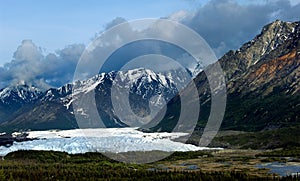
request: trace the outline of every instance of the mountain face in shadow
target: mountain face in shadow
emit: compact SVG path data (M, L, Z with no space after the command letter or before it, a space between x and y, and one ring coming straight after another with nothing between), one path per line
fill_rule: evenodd
M225 114L220 130L257 131L271 130L291 126L300 125L299 115L300 109L300 70L299 66L300 62L300 22L283 22L278 20L262 28L262 32L252 40L244 44L240 49L226 53L218 62L221 66L225 75L227 91L227 102ZM204 70L193 80L199 92L200 106L199 120L196 129L201 132L205 127L211 111L211 92L207 78ZM152 130L171 131L177 123L180 109L180 97L178 96L169 102L167 114L160 123L152 128Z

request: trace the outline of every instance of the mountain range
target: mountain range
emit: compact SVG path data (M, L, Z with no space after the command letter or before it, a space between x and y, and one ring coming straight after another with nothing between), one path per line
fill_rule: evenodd
M231 50L218 60L225 74L227 93L227 102L225 116L221 126L222 131L230 130L262 133L292 127L297 129L300 124L299 116L300 108L300 27L300 22L285 22L277 20L263 27L260 34L237 50ZM53 88L43 92L37 88L23 84L14 86L5 88L0 91L0 131L5 131L34 129L70 129L78 126L74 117L74 111L79 111L84 117L86 110L72 110L72 98L72 88L75 84L68 84L59 88ZM134 85L130 92L133 112L141 116L150 114L149 105L150 98L158 93L166 99L167 112L161 122L152 128L152 130L171 131L178 120L180 109L180 100L174 79L180 73L174 72L167 74L159 74L147 69L135 69L121 72L122 77ZM106 127L122 127L127 125L119 120L113 109L110 94L110 89L117 72L101 73L87 80L77 82L81 94L94 90L99 113ZM193 79L198 91L201 104L200 116L195 130L200 131L194 134L201 134L207 122L211 105L209 84L204 70Z
M174 70L169 72L164 75L160 73L156 73L150 70L140 68L131 70L118 72L114 71L107 73L102 73L86 80L76 82L72 84L67 84L59 88L52 88L46 91L43 91L33 86L29 86L23 83L5 88L0 91L0 106L1 110L0 119L0 129L4 131L23 130L28 130L67 129L78 128L74 113L83 117L87 120L91 119L86 112L89 105L84 105L82 108L74 110L72 104L74 100L81 98L82 94L86 94L95 93L95 97L99 113L106 127L122 127L129 126L120 121L114 112L113 106L111 100L111 88L114 81L118 83L127 82L122 86L133 85L129 92L130 99L133 112L142 117L149 114L150 111L148 105L150 100L153 96L158 94L168 101L178 93L177 87L180 81L184 82L187 77L181 76L181 80L173 80L174 75L178 76L181 71ZM154 106L159 106L161 100L154 100Z

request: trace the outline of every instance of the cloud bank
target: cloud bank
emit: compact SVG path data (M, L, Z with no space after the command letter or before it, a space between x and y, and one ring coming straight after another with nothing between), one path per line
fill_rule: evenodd
M242 4L232 0L212 0L192 13L186 12L177 12L170 16L171 20L174 16L187 26L192 28L204 38L215 51L218 57L222 56L224 54L229 50L233 49L237 49L244 43L250 40L261 31L263 26L277 19L285 21L300 21L300 4L293 1L294 6L287 0L263 0L258 3L254 3Z
M300 21L300 3L295 0L291 1L285 0L264 0L259 2L253 1L250 3L239 3L233 0L213 0L209 1L192 12L182 10L171 14L168 18L182 23L193 29L203 37L213 49L219 58L228 51L232 49L238 49L244 43L250 40L261 31L263 26L277 19L288 21ZM85 48L84 44L75 44L67 46L63 49L57 51L57 52L44 55L41 49L30 40L24 40L14 53L13 60L0 68L0 88L13 84L17 84L23 82L44 88L60 86L71 81L72 81L75 68L80 57ZM119 37L116 37L116 41L120 41L120 38L128 36L139 36L128 27ZM126 22L125 19L118 17L106 25L106 29L118 24ZM154 52L158 53L164 51L163 47L159 47ZM113 36L107 43L113 45ZM170 53L180 56L178 52ZM150 30L143 33L152 33ZM121 58L115 57L116 61ZM176 51L176 49L170 49L168 50ZM145 49L149 49L146 45ZM123 55L123 59L127 55Z
M30 40L23 40L20 46L18 47L13 56L13 60L2 67L0 67L0 87L4 87L9 85L24 84L24 83L36 86L41 88L46 89L53 86L60 86L71 81L73 78L73 74L77 64L78 60L82 53L85 48L85 46L81 44L70 45L63 49L59 50L55 53L51 53L45 56L43 56L42 49L38 47Z

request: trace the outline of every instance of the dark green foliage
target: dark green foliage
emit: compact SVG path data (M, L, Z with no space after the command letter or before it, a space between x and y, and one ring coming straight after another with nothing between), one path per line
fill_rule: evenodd
M291 147L293 148L288 148L277 150L270 151L259 154L256 156L264 156L271 157L269 156L278 157L299 157L300 159L300 147Z
M226 143L230 145L230 147L242 148L247 149L247 148L256 149L264 149L285 148L289 148L300 147L300 126L292 126L288 127L266 131L256 132L243 133L236 135L232 135L219 137L215 138L216 143L217 142Z
M240 97L236 95L229 95L227 101L226 112L222 123L221 130L255 131L260 131L264 129L272 128L279 128L292 126L296 125L300 125L300 118L299 114L300 110L300 95L287 96L283 94L278 94L265 97ZM169 103L167 113L165 117L153 130L167 131L171 131L176 124L178 120L180 109L180 104L175 104ZM200 115L199 120L197 125L197 129L203 129L207 122L208 117L210 113L210 106L211 102L209 101L202 105L201 104Z
M0 180L152 180L226 180L274 180L289 180L296 179L296 177L273 178L272 176L260 177L251 176L245 173L236 171L228 172L213 172L191 171L163 171L157 170L151 171L147 171L148 165L143 165L127 164L114 161L111 160L99 153L91 153L71 155L66 153L49 151L19 151L8 154L5 158L5 160L0 161ZM202 152L194 152L196 153L189 152L186 158L191 158L195 156L200 156L208 153ZM185 158L183 153L176 153L168 159L179 159L179 157Z
M196 159L204 156L208 157L212 157L211 151L191 151L187 152L175 152L166 158L161 161L172 161L186 159Z
M11 161L20 160L34 160L40 163L53 163L51 162L58 163L77 163L94 162L107 161L114 162L114 161L104 156L103 154L99 153L94 153L94 152L82 154L69 154L65 152L51 151L40 151L24 150L20 150L22 151L18 151L9 153L5 156L5 160L13 160Z
M300 116L299 118L300 106L299 104L300 100L300 95L287 96L283 94L278 94L265 97L246 97L240 98L233 95L229 96L227 102L227 107L224 118L222 126L222 130L228 130L251 131L259 131L269 127L287 127L293 125L300 125Z

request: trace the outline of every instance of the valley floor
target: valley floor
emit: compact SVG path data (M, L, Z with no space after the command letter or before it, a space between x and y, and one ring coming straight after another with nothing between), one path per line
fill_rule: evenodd
M187 152L175 152L170 156L161 161L147 164L128 164L117 162L106 157L99 153L69 154L64 152L44 151L19 151L10 153L0 160L0 180L267 180L300 180L300 175L296 175L300 170L300 148L295 148L292 150L271 150L267 151L255 150L215 150ZM281 168L279 170L287 169L287 173L275 173L271 164L278 164L273 167ZM148 154L155 154L153 151Z

